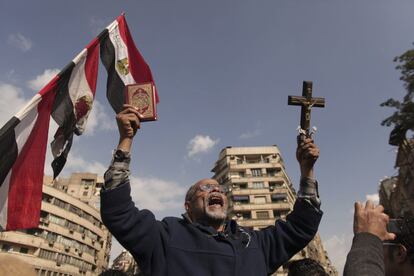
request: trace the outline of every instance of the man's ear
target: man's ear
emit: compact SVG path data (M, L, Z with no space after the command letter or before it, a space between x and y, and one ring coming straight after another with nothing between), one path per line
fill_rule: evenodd
M185 201L184 206L187 213L188 213L190 209L189 202L187 201Z
M395 255L396 259L398 263L402 263L406 262L408 257L407 252L407 248L406 250L405 246L402 245L398 247L398 250L396 250Z

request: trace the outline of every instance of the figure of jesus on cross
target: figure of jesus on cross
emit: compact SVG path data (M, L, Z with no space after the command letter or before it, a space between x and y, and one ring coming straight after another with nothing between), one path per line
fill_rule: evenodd
M325 98L312 97L312 81L304 81L303 84L302 96L288 96L288 105L297 105L301 106L301 113L300 128L299 132L304 135L300 135L301 139L303 139L303 136L310 137L312 133L310 128L311 108L314 107L325 107Z

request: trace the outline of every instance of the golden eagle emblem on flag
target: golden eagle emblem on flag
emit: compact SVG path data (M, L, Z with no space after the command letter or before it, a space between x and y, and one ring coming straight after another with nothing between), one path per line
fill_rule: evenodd
M123 58L125 59L118 60L116 64L117 70L120 74L125 75L127 75L129 72L129 63L128 58Z

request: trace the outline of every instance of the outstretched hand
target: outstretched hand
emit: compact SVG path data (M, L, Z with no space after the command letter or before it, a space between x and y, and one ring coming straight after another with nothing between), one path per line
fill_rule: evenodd
M387 225L389 221L389 217L383 212L385 208L381 205L375 206L372 201L368 200L364 207L362 203L358 202L355 203L354 222L354 234L365 232L371 233L381 239L382 241L387 240L394 240L396 235L387 231Z
M116 119L118 127L120 138L119 142L118 149L121 149L125 151L129 151L132 143L132 140L140 126L140 118L143 118L138 112L136 108L131 105L124 104L123 107L124 109L116 115Z
M300 165L300 166L302 177L308 177L313 178L313 167L319 156L319 149L314 142L312 138L304 137L300 139L302 137L298 137L298 145L296 152L296 157Z

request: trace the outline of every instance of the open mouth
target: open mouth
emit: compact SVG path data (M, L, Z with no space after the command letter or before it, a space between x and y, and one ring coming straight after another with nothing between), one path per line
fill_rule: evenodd
M223 203L223 198L219 195L213 195L215 194L211 195L208 199L208 206L210 206L223 207L224 201Z

